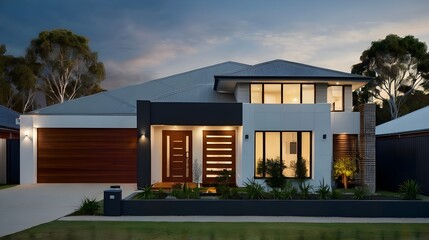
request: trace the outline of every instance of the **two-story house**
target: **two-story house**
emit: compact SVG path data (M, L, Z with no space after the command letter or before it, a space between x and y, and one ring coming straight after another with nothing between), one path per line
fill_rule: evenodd
M312 185L318 185L319 181L332 182L332 160L342 156L361 156L362 181L371 187L375 182L374 146L374 109L370 106L361 107L362 112L353 112L352 91L365 85L371 79L364 77L282 60L275 60L251 66L234 62L227 62L115 90L105 92L41 109L21 116L21 183L53 182L135 182L142 187L158 182L199 182L203 184L213 184L217 176L225 169L234 172L233 180L241 187L248 179L262 179L266 177L266 172L257 171L258 165L269 159L279 159L286 165L284 176L294 179L297 158L304 159L307 171L306 175Z

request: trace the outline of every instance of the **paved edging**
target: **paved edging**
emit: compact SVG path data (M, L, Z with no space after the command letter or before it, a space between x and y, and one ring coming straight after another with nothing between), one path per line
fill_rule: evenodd
M429 218L355 218L333 217L296 217L290 216L286 217L282 216L281 217L263 216L120 216L116 217L100 216L71 216L57 219L61 221L123 221L146 222L276 222L311 223L425 223L429 224Z

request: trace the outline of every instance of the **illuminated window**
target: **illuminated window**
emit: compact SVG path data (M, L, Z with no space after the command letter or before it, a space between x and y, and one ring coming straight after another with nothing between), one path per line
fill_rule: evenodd
M266 172L257 172L258 168L261 169L260 166L264 164L267 159L280 160L286 167L283 173L285 177L292 178L296 178L296 163L298 158L303 159L306 169L306 177L310 178L311 170L311 157L312 153L311 136L311 132L255 132L255 177L263 178L268 176Z
M331 111L343 111L344 109L344 101L343 90L343 86L329 86L327 90L327 99L329 104L330 102L331 106Z
M314 104L315 102L315 95L314 84L302 84L302 103L305 104Z
M251 94L250 92L251 98L251 103L263 103L263 97L262 99L263 93L263 85L261 84L251 84L250 91L251 89Z
M283 103L290 104L299 104L301 100L301 93L300 84L283 84Z
M281 84L264 84L264 103L267 104L280 104L282 103L281 90Z
M309 104L315 104L315 88L314 84L250 84L250 103L278 104L302 104L300 103Z

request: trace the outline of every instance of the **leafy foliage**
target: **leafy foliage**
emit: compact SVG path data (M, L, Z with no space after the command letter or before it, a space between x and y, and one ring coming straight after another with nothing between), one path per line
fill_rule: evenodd
M306 164L306 160L300 157L300 158L297 159L295 172L295 176L298 180L302 181L307 178L307 172L308 170Z
M286 167L283 163L279 158L275 159L266 159L265 163L261 161L257 168L257 173L259 174L266 173L266 176L265 181L268 186L272 188L280 188L284 187L286 180L286 179L283 174L283 171Z
M304 181L302 181L301 183L300 181L299 187L299 191L301 195L301 198L305 199L309 199L311 191L312 191L313 187L312 185Z
M224 169L218 177L217 175L216 182L217 182L216 187L216 192L219 193L220 193L222 199L226 199L231 198L232 195L230 186L232 183L231 179L234 175L232 171L227 171L229 170Z
M29 62L37 63L40 67L38 74L38 78L42 81L42 89L48 98L47 101L50 104L60 103L74 98L91 94L94 89L99 89L99 84L105 77L104 65L98 61L97 53L91 51L89 47L89 41L86 37L75 34L68 30L64 29L57 29L50 31L44 31L40 33L38 37L32 40L30 45L27 49L26 58Z
M152 186L147 186L149 187L145 187L142 191L143 192L138 193L135 197L135 198L140 199L156 199L158 198L155 194L152 189Z
M341 192L339 190L335 189L334 188L331 192L331 199L339 199L341 196Z
M182 188L181 189L177 189L177 188L172 190L171 195L179 199L199 199L200 197L200 189L198 188L189 188L186 183L184 183Z
M347 157L343 157L334 161L334 167L333 165L334 171L334 177L336 178L340 176L342 177L342 181L344 185L344 188L347 189L348 185L348 177L352 178L356 173L357 169L357 160L353 158Z
M419 193L421 189L421 185L416 181L412 179L407 179L409 180L405 180L399 187L399 192L403 200L416 200Z
M352 69L352 73L360 74L374 78L365 87L357 91L355 95L355 103L364 103L368 102L369 98L373 97L381 101L386 101L390 111L391 120L401 116L404 103L408 96L412 94L418 87L422 87L427 90L429 86L429 55L426 44L413 36L400 37L391 33L384 39L372 42L371 47L363 52L360 58L360 63L353 65Z
M257 183L254 179L252 180L251 180L247 179L249 180L245 183L245 185L247 196L250 199L263 199L267 198L266 192L264 190L261 184Z
M368 194L368 189L364 186L358 186L354 188L353 193L353 199L360 200L365 199L365 198Z
M79 207L76 212L77 215L97 215L99 212L101 208L100 205L96 199L97 198L90 198L84 197Z
M324 200L329 199L330 191L330 186L324 183L324 179L320 182L319 180L319 185L316 191L315 191L318 196L318 198Z

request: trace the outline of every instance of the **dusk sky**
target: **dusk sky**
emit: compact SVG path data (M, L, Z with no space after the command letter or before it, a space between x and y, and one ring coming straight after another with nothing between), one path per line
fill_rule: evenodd
M276 59L283 59L348 72L353 64L357 63L362 52L370 46L371 42L384 38L387 34L394 33L400 36L412 35L429 44L429 0L405 0L315 1L273 1L235 0L215 1L201 0L139 1L73 0L69 1L37 0L0 0L0 42L6 45L8 54L23 56L31 40L37 37L40 31L65 28L90 39L90 48L99 53L99 60L105 64L107 76L102 85L106 90L134 84L226 61L234 61L250 64Z

